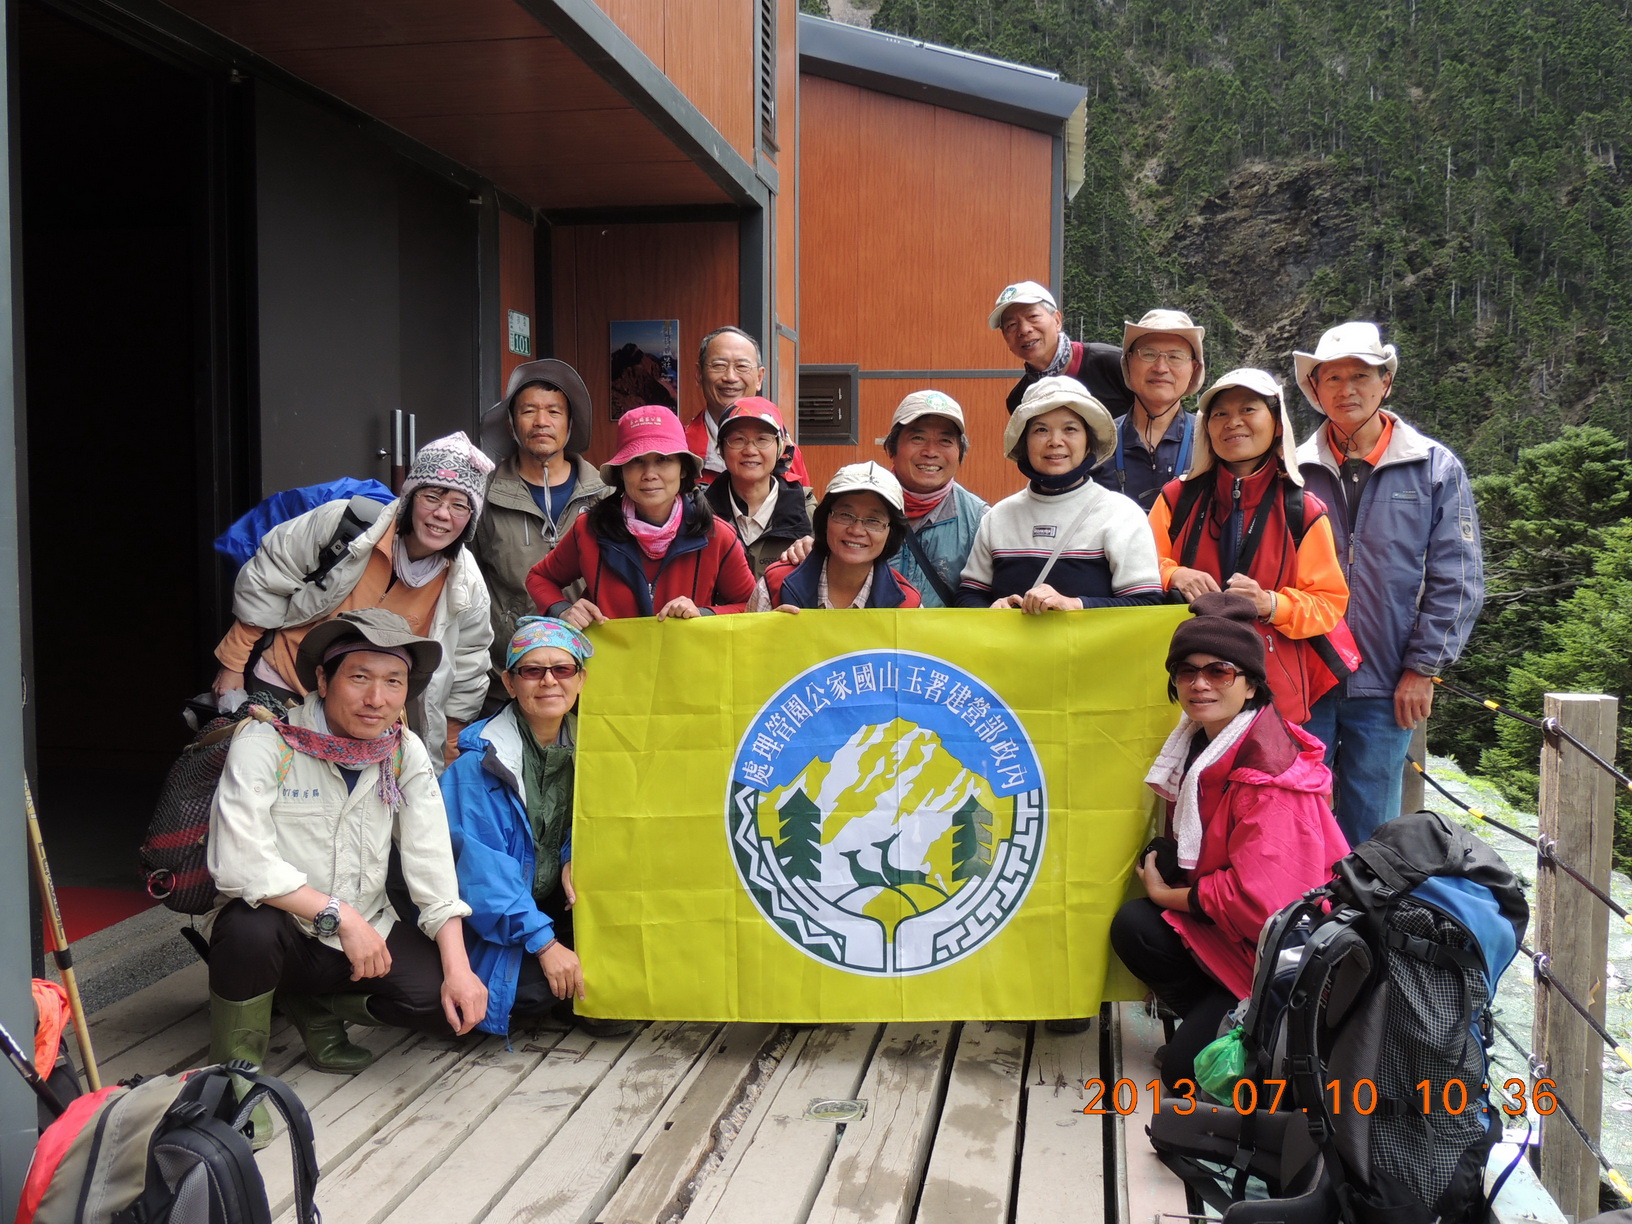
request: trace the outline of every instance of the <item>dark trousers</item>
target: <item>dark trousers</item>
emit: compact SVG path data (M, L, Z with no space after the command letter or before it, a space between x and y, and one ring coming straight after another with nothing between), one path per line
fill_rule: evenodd
M1126 902L1113 919L1110 930L1111 945L1125 965L1153 990L1161 1001L1181 1018L1179 1027L1163 1051L1161 1072L1163 1080L1170 1088L1185 1078L1194 1081L1196 1055L1217 1037L1219 1025L1238 1000L1201 967L1176 932L1162 917L1163 910L1145 897Z
M232 1001L247 1000L277 989L303 995L354 993L369 995L369 1011L384 1024L444 1037L454 1036L441 1005L442 968L437 945L411 924L399 920L386 939L392 963L386 976L352 981L350 963L346 955L303 933L292 916L271 906L254 907L235 899L217 915L211 937L209 965L210 989L218 997Z
M517 990L512 1013L523 1015L547 1013L562 1001L551 990L537 955L524 954L519 972ZM565 895L559 887L540 907L552 920L556 938L568 948L574 948L571 910L565 909Z

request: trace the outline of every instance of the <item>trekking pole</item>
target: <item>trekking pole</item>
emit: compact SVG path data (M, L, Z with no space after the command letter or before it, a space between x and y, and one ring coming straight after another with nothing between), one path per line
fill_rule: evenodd
M87 1023L73 967L72 955L65 933L50 871L44 848L30 784L25 773L24 780L25 805L34 868L44 910L48 934L52 944L52 953L67 994L87 1080L93 1092L101 1087Z
M32 1064L22 1049L4 1026L0 1023L0 1044L4 1049L7 1058L19 1072L42 1102L50 1109L55 1117L61 1117L66 1108L55 1092Z

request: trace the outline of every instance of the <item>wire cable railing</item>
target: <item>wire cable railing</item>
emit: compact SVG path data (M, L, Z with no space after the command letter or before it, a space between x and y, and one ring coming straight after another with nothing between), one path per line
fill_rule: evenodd
M1632 792L1632 777L1618 769L1600 754L1562 726L1556 718L1539 719L1520 713L1493 699L1482 697L1472 691L1437 676L1432 678L1434 683L1457 695L1481 705L1497 713L1539 730L1550 740L1568 743L1616 780L1621 787Z

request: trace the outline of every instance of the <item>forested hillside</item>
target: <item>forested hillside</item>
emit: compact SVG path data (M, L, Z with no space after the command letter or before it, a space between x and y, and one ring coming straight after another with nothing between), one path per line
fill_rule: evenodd
M1547 687L1632 693L1628 602L1632 602L1632 463L1632 67L1632 9L1599 0L1307 0L881 0L872 27L1054 70L1089 89L1087 182L1067 211L1064 305L1070 331L1083 338L1119 340L1122 321L1158 304L1186 308L1209 328L1209 371L1256 363L1289 378L1291 349L1311 347L1325 325L1348 318L1377 319L1402 356L1391 406L1459 451L1480 481L1492 600L1459 673L1464 681L1534 708ZM1435 744L1504 781L1515 798L1534 797L1535 744L1468 706L1441 705L1434 721ZM1314 419L1294 394L1303 427ZM1619 845L1632 855L1632 826Z

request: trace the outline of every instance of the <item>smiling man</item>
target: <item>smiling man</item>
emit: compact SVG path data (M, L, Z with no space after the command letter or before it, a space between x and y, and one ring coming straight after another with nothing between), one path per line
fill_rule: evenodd
M957 586L988 504L955 481L968 447L963 410L958 402L937 390L920 390L905 397L894 411L884 447L892 461L894 473L903 490L908 529L901 548L889 562L919 591L924 607L955 607Z
M1035 281L1022 281L1003 288L988 315L989 328L1000 331L1007 347L1024 365L1023 375L1007 395L1006 407L1012 415L1029 387L1042 377L1062 375L1079 380L1114 416L1127 410L1132 400L1121 370L1121 351L1113 344L1072 341L1063 329L1063 316L1051 291Z
M1306 729L1324 742L1337 774L1335 813L1351 845L1365 841L1381 823L1399 814L1404 763L1412 728L1431 712L1434 678L1459 657L1482 605L1484 593L1479 526L1468 474L1455 454L1381 406L1391 392L1398 359L1394 346L1382 344L1375 322L1348 322L1326 331L1313 353L1293 353L1299 388L1326 421L1296 452L1307 487L1328 505L1338 556L1351 592L1347 620L1364 660L1357 672L1314 704Z
M696 377L703 399L703 408L686 424L685 435L689 449L702 460L703 470L698 483L704 488L727 469L718 444L719 427L727 410L741 398L760 395L766 372L758 342L741 328L726 325L706 334L700 344ZM787 471L788 478L807 488L811 480L798 446L794 446Z
M373 1055L348 1041L344 1022L400 1026L443 1037L469 1032L486 1014L486 989L468 966L461 917L471 912L459 896L446 814L429 755L420 739L401 722L405 705L423 691L442 657L438 643L413 635L404 619L380 608L343 612L311 630L301 642L297 663L303 684L312 690L284 722L249 722L233 740L210 814L208 866L222 899L210 927L211 1062L241 1058L258 1067L266 1056L274 1000L300 1032L314 1068L351 1075L370 1065ZM385 891L392 846L399 848L408 891L418 909L417 926L400 922ZM257 1147L271 1137L259 1117L254 1130Z
M1198 392L1205 379L1204 348L1205 331L1184 312L1161 308L1149 311L1137 322L1126 322L1120 359L1122 372L1133 398L1127 412L1116 419L1117 441L1112 456L1093 473L1097 483L1131 497L1148 513L1164 484L1186 473L1194 444L1195 416L1182 410L1183 399Z
M504 700L498 678L504 663L504 652L519 618L535 611L524 584L528 571L550 550L581 512L612 492L583 454L590 442L592 409L589 393L578 373L563 360L546 359L520 364L510 375L505 398L484 413L481 424L481 447L497 464L487 488L487 512L478 524L472 549L491 594L493 634L493 698Z

